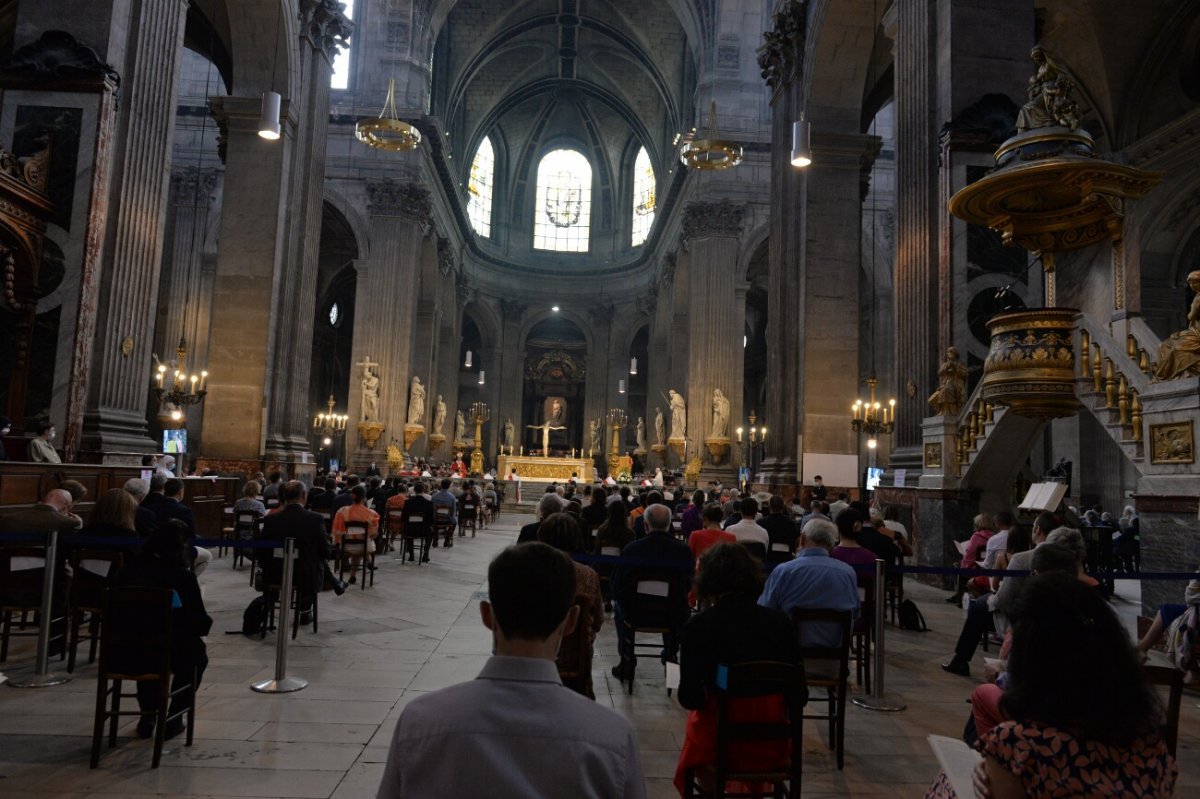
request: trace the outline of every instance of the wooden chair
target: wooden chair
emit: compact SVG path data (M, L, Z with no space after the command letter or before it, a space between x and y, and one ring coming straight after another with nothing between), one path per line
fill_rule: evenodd
M234 535L234 506L224 506L222 510L222 518L220 539L221 543L218 547L217 552L217 557L223 557L226 550L230 548L227 543L233 539Z
M351 579L355 578L358 567L354 565L353 559L358 558L361 565L362 577L361 583L363 591L367 588L368 574L372 588L375 568L374 563L374 554L371 550L368 523L360 521L347 521L346 526L347 530L342 536L339 551L339 578L344 579L346 567L349 562Z
M764 561L769 564L780 564L788 562L795 558L791 550L787 543L775 542L770 544Z
M402 531L403 550L400 557L402 563L407 560L407 556L411 551L414 555L414 559L419 565L426 562L432 537L431 528L431 520L422 515L414 515L410 514L404 524Z
M263 594L267 609L260 637L265 638L268 632L276 629L276 614L282 594L282 570L278 577L268 582L264 580ZM294 567L290 600L293 616L291 631L291 636L294 641L301 626L301 594L295 569L299 566L299 549L293 549ZM312 595L311 620L313 634L318 633L319 615L319 590ZM282 564L286 549L282 548L273 548L272 553L274 558Z
M559 674L564 686L591 699L595 698L590 681L593 657L593 647L590 637L591 615L589 603L581 597L577 597L575 603L579 608L578 621L573 631L563 638L556 662Z
M103 609L103 596L113 575L123 567L125 555L119 551L95 549L79 549L71 551L69 558L72 574L69 584L67 612L68 624L68 672L72 673L75 667L77 650L80 640L80 627L84 624L86 613L89 632L85 637L89 642L88 664L95 662L99 640L99 632Z
M453 546L454 523L452 507L447 504L434 502L434 514L432 522L433 532L433 546L437 547L437 542L439 538L443 539L443 546L447 548Z
M852 611L794 608L791 615L801 644L800 653L805 667L807 684L810 690L809 701L813 702L812 689L825 689L826 698L814 700L828 703L828 714L804 715L806 719L827 720L831 748L835 751L837 768L841 770L844 764L844 734L847 687L849 672L848 664L851 643ZM803 630L818 625L824 630L835 625L841 630L840 645L836 646L803 645Z
M852 630L852 654L856 663L856 683L868 693L871 691L871 653L873 642L873 630L875 589L873 581L865 585L858 585L860 607L859 616Z
M704 796L717 798L748 795L726 792L726 783L730 781L771 783L774 797L800 798L801 793L803 713L806 695L803 669L793 664L759 660L726 667L724 685L717 688L716 761L712 764L697 768L689 767L684 772L684 797ZM786 741L790 744L789 754L773 769L750 771L735 769L729 760L733 744L765 744ZM781 696L786 718L782 721L733 722L730 717L731 701L739 698L770 696Z
M118 721L121 716L141 716L140 710L122 711L120 706L122 698L136 698L136 693L122 693L122 682L158 681L158 699L152 767L157 768L160 763L167 722L187 715L186 746L192 746L195 712L194 674L187 684L171 691L171 613L173 593L170 589L131 586L106 589L102 613L101 646L97 685L97 694L90 767L98 768L105 722L109 724L108 741L109 748L115 747ZM185 693L190 697L187 706L174 714L169 713L169 704L174 697ZM106 708L110 696L112 707Z
M472 500L466 500L465 497L460 509L458 520L459 537L465 537L467 528L469 527L472 539L476 536L478 517L478 505L476 501Z
M391 552L395 551L395 540L402 537L404 524L403 519L403 510L398 508L386 509L383 519L386 525L386 546L383 551L386 552Z
M763 543L752 541L741 541L740 544L753 556L761 562L765 562L767 557L767 547Z
M660 635L677 635L683 623L676 624L676 618L685 617L688 608L686 590L681 590L678 584L678 573L651 569L633 570L622 578L634 581L635 587L629 607L621 606L622 626L616 633L622 638L624 652L622 659L627 680L627 694L632 694L639 649L652 649L655 660L659 659L663 641L637 642L637 633ZM639 657L651 657L649 653Z
M260 520L258 514L254 512L240 512L235 514L235 519L232 538L234 539L232 564L235 569L246 560L246 549L238 546L237 542L251 541L257 538L260 528ZM251 585L253 585L253 553L249 557L252 568Z
M0 647L0 662L6 661L11 637L38 637L39 629L25 630L27 614L40 612L46 564L45 546L5 546L0 548ZM62 638L66 631L53 624L60 619L55 616L52 620L51 638ZM14 613L20 614L19 632L12 632L12 618ZM64 646L61 657L67 656Z
M1176 754L1181 701L1185 671L1172 666L1160 666L1145 664L1142 668L1143 673L1149 683L1155 686L1167 688L1166 716L1163 726L1163 736L1169 752L1173 758Z

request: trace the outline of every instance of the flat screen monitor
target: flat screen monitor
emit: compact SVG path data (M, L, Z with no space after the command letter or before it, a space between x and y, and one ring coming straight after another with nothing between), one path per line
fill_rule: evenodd
M331 458L329 461L329 472L335 472L339 471L340 465L340 460L336 458Z
M884 469L880 467L868 467L866 471L866 487L867 491L873 491L877 488L883 474Z
M186 429L177 429L173 430L164 430L162 452L169 454L181 454L187 452L187 433Z

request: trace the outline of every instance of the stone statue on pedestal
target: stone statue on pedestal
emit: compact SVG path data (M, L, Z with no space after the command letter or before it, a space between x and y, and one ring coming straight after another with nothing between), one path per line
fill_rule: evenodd
M443 432L447 411L446 405L440 393L437 397L433 427L434 432L441 435Z
M712 408L712 419L711 438L727 438L729 428L730 402L719 388L714 390Z
M686 436L686 428L687 424L686 413L686 405L684 397L674 390L668 390L671 414L671 439L684 439Z
M1187 317L1188 325L1185 330L1174 332L1160 344L1159 359L1154 369L1154 381L1166 381L1200 374L1200 269L1189 273L1187 277L1188 285L1196 295L1191 305Z
M512 419L506 419L503 429L503 437L504 446L511 452L515 445L515 428L511 420Z
M644 452L646 448L646 434L644 418L642 417L638 417L636 427L636 445L638 450Z
M601 450L601 420L595 419L589 423L589 446L592 451L597 451Z
M426 389L422 384L418 376L414 375L410 385L410 394L407 423L410 425L420 425L425 412L425 403Z
M937 390L930 396L928 402L937 416L956 416L961 410L965 397L966 380L968 373L967 367L960 361L956 347L948 347L938 371L939 385Z
M368 355L359 365L363 367L363 375L361 381L362 402L361 415L362 421L374 421L379 419L379 393L380 379L378 375L371 370L380 364L372 362Z
M456 444L464 441L465 431L465 419L462 411L458 410L456 413L454 436L453 442Z
M656 440L656 445L660 446L664 444L665 430L664 416L661 407L656 406L655 410L656 412L654 421Z

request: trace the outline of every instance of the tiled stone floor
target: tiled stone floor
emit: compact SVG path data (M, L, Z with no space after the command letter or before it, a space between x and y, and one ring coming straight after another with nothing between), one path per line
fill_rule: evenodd
M240 628L241 611L251 597L246 571L231 571L229 557L214 562L201 581L215 624L208 643L211 664L198 698L196 744L185 749L180 738L167 744L160 769L150 769L150 742L132 738L132 721L124 727L116 749L105 751L99 770L87 768L95 689L94 668L84 665L65 686L34 690L0 686L0 798L59 799L90 797L303 797L348 799L375 796L395 723L410 697L476 676L490 649L490 637L479 621L477 607L490 558L513 539L526 517L510 514L475 539L461 539L452 550L433 550L433 563L418 569L382 557L374 589L322 595L320 635L304 629L289 650L289 673L309 679L310 687L295 694L271 696L250 692L248 685L273 674L274 642L223 634ZM973 681L943 673L937 666L950 653L961 622L961 612L941 601L946 593L913 584L908 591L920 604L933 631L922 634L887 628L887 691L908 704L907 711L884 715L848 705L845 768L839 773L814 725L809 727L805 748L804 796L920 797L938 771L924 738L931 733L955 736L961 732ZM671 782L684 728L685 713L665 692L660 669L641 668L633 697L627 696L607 671L614 661L615 641L610 621L599 637L594 677L598 700L628 717L640 738L649 796L675 797ZM1187 694L1181 722L1180 760L1183 777L1177 796L1200 795L1200 715L1195 694ZM1 668L11 675L29 670L33 645L22 639ZM1127 616L1133 605L1119 605Z

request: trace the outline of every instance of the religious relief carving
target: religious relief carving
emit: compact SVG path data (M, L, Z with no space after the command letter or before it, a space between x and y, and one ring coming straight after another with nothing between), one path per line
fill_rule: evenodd
M764 33L764 43L757 51L761 75L771 89L775 90L783 84L798 78L803 60L807 28L807 3L799 0L788 0L772 17L773 27Z
M586 368L567 353L561 350L553 350L541 354L537 359L529 362L526 369L526 376L533 381L561 383L582 381L586 376Z
M300 19L304 27L306 35L313 47L323 52L327 59L332 62L340 48L349 48L348 41L354 29L353 23L345 16L343 3L338 0L303 0L300 9Z
M428 234L432 229L433 223L432 208L429 190L415 183L393 181L386 179L367 182L367 189L370 214L378 216L397 216L416 222L421 225L423 233Z
M361 414L362 421L378 421L379 394L380 380L378 374L372 370L380 364L371 361L370 357L366 356L358 365L364 369L360 384L362 393Z
M1192 464L1195 460L1193 422L1189 421L1150 425L1151 464Z
M440 274L446 276L455 271L456 261L456 257L453 249L448 239L439 236L437 249L438 255L438 266Z
M685 247L691 240L712 237L739 237L742 232L746 208L744 204L734 203L726 198L716 203L702 202L694 202L687 205L683 215L681 242Z
M3 72L8 75L27 77L35 80L50 82L77 80L82 77L98 77L109 80L119 88L120 76L114 68L100 60L95 51L81 43L68 33L60 30L51 30L45 32L35 41L17 50L3 67Z

